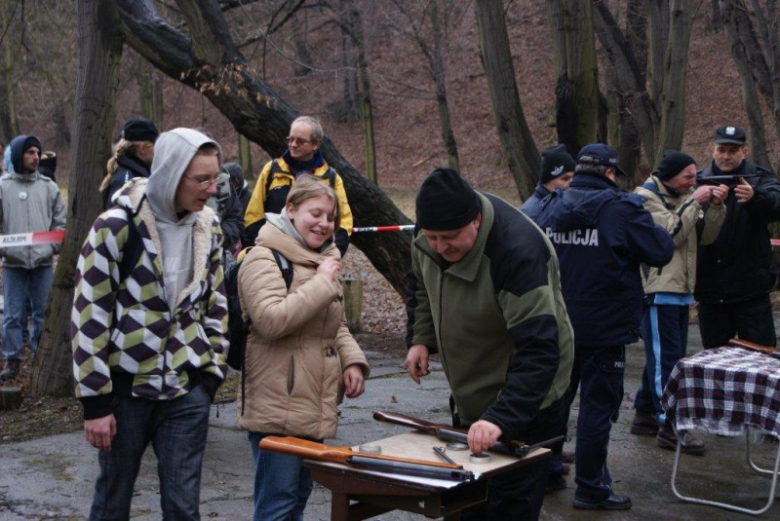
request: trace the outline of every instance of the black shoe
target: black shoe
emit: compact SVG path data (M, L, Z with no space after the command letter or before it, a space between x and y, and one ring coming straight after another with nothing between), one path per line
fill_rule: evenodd
M568 487L566 481L561 474L553 473L551 472L548 476L546 491L546 494L557 491L564 490Z
M600 501L594 501L576 498L576 496L573 505L574 508L588 510L626 510L631 508L632 504L630 498L624 495L618 495L613 493L607 498Z
M0 372L0 382L1 382L15 378L18 375L20 366L20 359L9 359L5 361L5 366L2 372Z
M665 423L658 433L656 439L658 447L670 450L676 450L678 438L679 435L681 443L680 449L682 453L700 456L704 454L706 449L704 442L697 438L687 430L676 431L670 424Z
M650 435L655 436L659 431L661 424L657 417L654 413L648 413L637 411L636 412L630 426L630 433L638 435Z

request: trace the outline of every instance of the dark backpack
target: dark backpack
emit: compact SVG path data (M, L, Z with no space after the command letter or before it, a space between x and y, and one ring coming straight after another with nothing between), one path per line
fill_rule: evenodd
M228 332L230 344L227 359L227 363L231 368L242 371L244 366L247 336L252 323L250 318L243 319L241 306L238 291L238 273L245 256L241 260L232 262L225 270L224 277L225 291L228 303ZM281 253L272 249L273 256L280 269L288 290L291 286L293 275L292 267L288 260ZM245 249L248 251L252 247Z

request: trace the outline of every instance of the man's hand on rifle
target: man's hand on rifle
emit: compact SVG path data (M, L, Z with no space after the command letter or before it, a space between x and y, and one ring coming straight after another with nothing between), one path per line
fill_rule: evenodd
M710 202L716 205L723 204L729 192L729 187L723 184L719 184L711 187L711 195Z
M474 454L478 455L487 450L496 442L502 434L502 430L496 425L485 420L480 420L469 427L468 438L468 443L470 451Z
M95 419L85 420L84 427L85 435L88 442L94 447L106 452L110 452L113 438L117 432L115 416L111 413L110 415Z
M429 367L429 354L427 346L419 344L410 347L407 354L406 363L407 370L409 375L415 383L420 384L420 378L430 374Z
M734 188L735 195L738 201L743 204L749 202L752 198L754 194L753 188L743 177L739 177L739 183Z

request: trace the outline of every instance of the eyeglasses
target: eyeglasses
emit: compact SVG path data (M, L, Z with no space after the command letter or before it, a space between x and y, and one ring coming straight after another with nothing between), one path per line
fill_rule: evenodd
M183 176L184 178L189 180L198 185L199 188L203 190L207 190L211 187L216 185L220 179L218 177L202 181L198 181L194 179L187 176Z
M306 144L311 144L315 142L312 140L307 140L300 138L287 136L289 137L284 138L288 145L293 145L300 146Z

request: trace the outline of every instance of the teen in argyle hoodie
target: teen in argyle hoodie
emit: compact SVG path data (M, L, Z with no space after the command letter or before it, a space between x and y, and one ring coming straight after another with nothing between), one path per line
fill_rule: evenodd
M208 425L208 413L215 391L227 373L226 356L228 344L224 334L228 322L221 261L223 237L216 216L205 204L213 192L221 161L218 144L197 131L177 128L160 136L150 179L133 179L117 197L115 206L97 217L79 258L72 321L72 339L76 395L84 405L85 433L90 443L99 449L100 470L90 519L128 518L134 483L147 444L154 445L161 483L161 504L165 519L198 519L200 475ZM133 232L139 235L136 245L144 250L126 278L119 276L123 255L131 255L132 247L124 248ZM127 222L132 214L136 232Z

